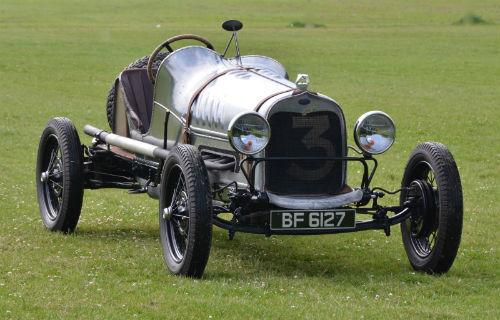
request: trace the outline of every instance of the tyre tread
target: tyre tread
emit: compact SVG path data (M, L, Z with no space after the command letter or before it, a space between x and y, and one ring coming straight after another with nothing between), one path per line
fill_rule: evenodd
M179 145L170 150L170 159L181 166L186 184L189 201L190 222L189 226L188 247L181 262L173 267L169 266L169 260L165 257L167 265L172 273L185 276L199 278L203 275L204 270L208 261L211 246L212 232L212 201L208 176L202 157L197 148L191 145ZM162 180L167 179L170 160L167 160L162 173ZM162 203L164 195L162 190L162 197L160 201L160 227L163 222L161 217ZM161 239L163 247L167 245ZM166 185L162 182L162 188ZM176 269L180 265L179 271Z
M66 233L74 231L78 222L81 210L83 199L83 156L79 137L77 131L72 122L67 118L57 117L50 120L47 124L41 137L40 147L43 148L46 141L42 141L50 134L54 134L57 136L64 164L63 171L63 175L64 179L63 184L63 191L60 212L53 226L46 225L51 231L61 231ZM44 220L44 210L49 210L41 205L40 209L42 216ZM39 150L39 158L43 152L45 150ZM36 166L40 165L41 158ZM43 191L38 190L39 193Z
M191 229L194 225L194 233L190 228L190 234L195 236L194 242L200 245L193 246L193 251L187 254L192 254L190 263L186 274L193 277L201 277L208 260L211 243L212 228L211 215L212 209L211 205L210 188L205 166L200 154L197 148L191 145L182 145L177 148L178 149L186 170L185 179L190 181L185 184L190 187L188 191L189 196L197 194L195 207L198 214L194 218L194 223L189 225ZM197 232L200 228L206 230L207 227L210 232ZM199 214L200 213L211 213L209 214Z
M407 169L420 158L430 161L433 169L440 196L439 201L440 210L438 238L432 252L426 261L419 261L413 256L411 245L406 237L410 236L404 230L405 224L401 225L404 243L408 256L413 267L418 270L424 270L429 273L435 273L440 274L448 271L453 263L457 253L461 238L463 219L463 198L460 178L456 163L450 151L443 144L435 142L425 142L416 147L409 158L402 182L403 187L407 186L412 179Z

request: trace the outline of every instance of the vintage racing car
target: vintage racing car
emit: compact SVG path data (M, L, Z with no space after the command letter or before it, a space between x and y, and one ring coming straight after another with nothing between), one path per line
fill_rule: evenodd
M447 148L440 143L426 142L417 146L409 158L399 190L391 191L370 185L378 164L375 155L388 151L395 138L395 127L391 118L382 111L370 111L360 117L353 128L356 147L348 145L343 109L331 98L308 89L309 77L302 73L291 83L284 67L272 58L256 55L240 56L236 32L243 27L240 21L231 20L223 23L223 28L231 32L232 36L223 54L216 52L210 42L199 36L186 34L168 39L147 56L134 62L117 77L108 95L107 114L112 133L86 125L83 131L94 138L90 146L82 145L74 125L67 118L53 118L47 124L41 136L37 161L36 178L39 207L45 228L54 231L73 232L80 216L84 189L115 188L129 189L129 193L146 193L159 201L159 221L160 239L166 264L173 274L201 278L208 261L213 225L228 230L230 240L238 232L272 235L300 235L327 234L382 229L389 236L391 226L400 224L404 246L412 268L430 273L443 273L449 270L456 256L461 237L463 214L461 182L455 161ZM347 162L358 162L363 174L359 185L352 189L347 183ZM400 193L400 203L396 206L381 206L378 200L385 195ZM204 45L183 47L174 51L170 44L183 39L197 40ZM236 57L229 58L225 55L234 39Z

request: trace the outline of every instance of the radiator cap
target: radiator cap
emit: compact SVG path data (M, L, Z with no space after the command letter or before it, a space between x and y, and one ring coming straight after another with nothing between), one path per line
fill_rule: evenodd
M297 87L297 89L306 91L310 82L308 74L298 74L295 83Z

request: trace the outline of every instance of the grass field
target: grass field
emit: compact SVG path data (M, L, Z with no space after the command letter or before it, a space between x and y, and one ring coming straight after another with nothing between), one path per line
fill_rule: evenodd
M499 257L500 143L500 7L497 1L398 1L394 0L316 1L128 1L1 0L0 11L0 318L73 318L92 319L125 318L263 319L398 318L432 319L455 318L500 318L500 261ZM397 138L393 148L379 158L380 168L372 185L395 190L399 185L408 156L420 141L440 141L449 147L458 163L464 191L464 226L461 247L452 269L441 277L414 272L407 261L398 227L393 227L391 237L375 231L333 236L269 237L239 234L229 243L226 232L215 227L210 259L202 280L171 277L164 264L158 239L157 202L143 195L131 195L115 190L86 191L80 222L74 235L62 235L44 230L36 202L35 169L38 140L45 124L53 116L71 117L80 132L85 124L107 129L105 106L107 92L115 76L132 61L151 52L162 40L181 33L197 33L210 40L219 51L223 49L230 35L220 28L221 21L231 18L241 19L245 26L238 36L242 53L272 56L284 64L293 79L297 73L309 73L311 80L310 88L335 98L344 109L349 133L357 117L369 110L380 109L391 115L397 126ZM487 23L472 19L459 20L472 12ZM382 204L395 204L398 198L385 197ZM91 139L81 133L82 142L88 144Z

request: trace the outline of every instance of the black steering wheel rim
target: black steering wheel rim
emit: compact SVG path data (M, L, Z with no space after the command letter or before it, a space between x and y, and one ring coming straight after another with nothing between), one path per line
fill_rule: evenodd
M152 53L149 58L147 66L147 73L148 77L153 85L155 81L152 71L152 66L155 58L162 49L165 48L171 53L174 51L170 45L174 42L181 40L191 39L192 40L196 40L205 44L208 49L214 50L213 45L209 41L202 37L197 35L191 34L185 34L176 36L170 38L158 46Z

